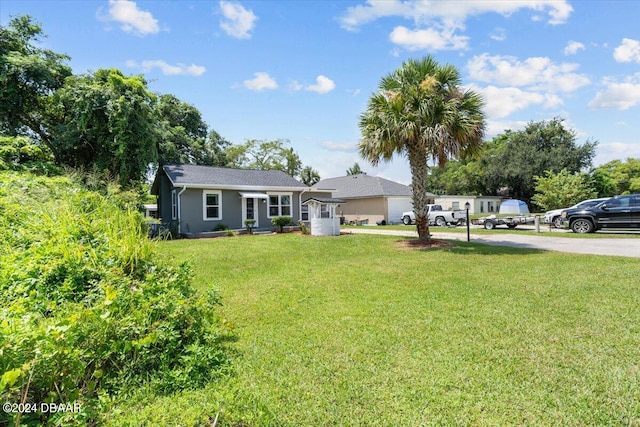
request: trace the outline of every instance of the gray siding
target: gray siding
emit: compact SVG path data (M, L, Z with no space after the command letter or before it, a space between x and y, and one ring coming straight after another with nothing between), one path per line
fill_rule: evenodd
M188 189L180 196L181 232L185 234L192 234L212 231L217 225L222 224L232 229L240 229L245 227L242 212L242 205L244 201L237 190L216 190L221 192L221 218L218 220L205 220L203 212L203 192L215 190ZM271 218L268 218L268 203L264 202L260 199L255 199L257 209L258 219L258 229L272 229ZM292 216L295 222L299 221L300 213L300 196L298 192L292 193Z

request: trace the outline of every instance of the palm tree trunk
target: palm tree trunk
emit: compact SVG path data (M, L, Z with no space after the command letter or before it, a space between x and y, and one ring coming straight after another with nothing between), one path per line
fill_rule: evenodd
M427 161L426 151L415 146L408 149L408 155L412 178L413 205L416 219L416 225L419 239L425 241L430 242L430 238L427 207L428 201L426 189Z

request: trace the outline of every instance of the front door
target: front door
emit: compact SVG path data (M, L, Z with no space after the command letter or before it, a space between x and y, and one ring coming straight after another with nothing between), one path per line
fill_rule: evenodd
M257 199L253 198L245 198L243 203L242 216L243 216L242 221L244 227L244 221L248 219L252 219L256 221L254 225L255 228L259 227L258 220L257 205L258 207Z

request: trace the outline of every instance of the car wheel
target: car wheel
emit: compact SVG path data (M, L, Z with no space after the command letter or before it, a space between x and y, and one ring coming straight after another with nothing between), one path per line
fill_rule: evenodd
M404 225L411 225L411 218L407 215L404 216L402 221Z
M594 230L594 226L591 221L587 219L580 218L575 220L571 222L571 228L574 233L578 233L582 234L586 233L590 233Z
M562 216L557 216L552 220L552 224L553 224L555 228L562 228L563 226Z
M495 225L493 221L489 220L488 220L484 222L484 228L488 230L491 230L495 228Z
M442 217L437 217L435 221L436 225L440 227L445 227L447 224L444 218Z

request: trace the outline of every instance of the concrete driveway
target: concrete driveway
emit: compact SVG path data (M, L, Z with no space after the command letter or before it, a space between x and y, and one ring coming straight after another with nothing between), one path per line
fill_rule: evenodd
M532 235L504 234L475 234L471 231L471 241L489 245L565 252L569 253L602 255L619 256L640 258L640 238L577 238L536 236ZM358 234L374 234L417 237L417 232L413 230L402 231L398 230L386 230L382 227L372 227L365 227L344 229L343 232ZM466 233L440 231L435 227L429 227L434 239L441 239L466 241Z

